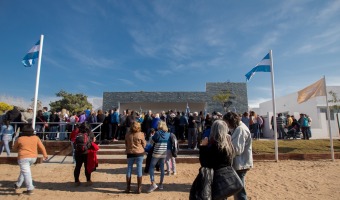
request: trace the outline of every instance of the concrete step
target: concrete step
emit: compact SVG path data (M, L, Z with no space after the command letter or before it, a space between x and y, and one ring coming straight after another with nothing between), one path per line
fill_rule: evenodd
M99 147L101 149L125 149L125 143L121 143L119 140L117 143L105 144L100 144ZM188 145L186 144L179 144L179 148L182 149L187 149L188 147Z
M126 155L98 155L98 161L100 165L100 163L117 164L127 164L127 159ZM199 156L197 155L178 155L178 156L176 159L176 163L198 163L199 161ZM144 163L145 165L146 156L144 156L143 164Z
M97 153L97 155L126 155L125 148L123 149L100 149ZM180 149L178 153L180 155L198 155L200 151L196 150Z

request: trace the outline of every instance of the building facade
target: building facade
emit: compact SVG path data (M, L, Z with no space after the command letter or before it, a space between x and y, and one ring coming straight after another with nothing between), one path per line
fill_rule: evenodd
M196 112L205 111L211 113L214 111L224 113L227 109L238 113L242 113L248 110L247 88L245 83L220 82L222 83L206 83L206 92L146 92L142 91L138 92L104 92L103 97L103 110L108 110L119 107L122 114L122 110L129 109L135 110L140 112L144 112L151 109L153 112L168 111L168 110L185 111L187 106L189 107L191 112ZM227 104L224 102L218 102L213 100L214 95L230 92L231 95Z
M312 120L311 126L312 138L310 139L326 139L330 137L330 133L328 129L328 120L326 112L327 108L326 100L325 96L321 96L312 98L305 102L300 104L297 103L298 93L294 92L285 96L277 97L275 101L276 103L276 112L285 115L294 115L295 119L299 119L301 113L306 114L310 116ZM256 109L256 113L257 113L265 118L265 125L264 136L267 138L274 138L273 132L271 128L270 120L273 115L273 110L272 101L268 101L260 104L258 109ZM331 133L333 138L339 138L339 126L340 128L338 110L335 110L331 107L337 104L329 103L330 111L331 109L330 116ZM340 86L327 86L327 94L328 100L332 100L332 96L328 92L332 91L340 96Z

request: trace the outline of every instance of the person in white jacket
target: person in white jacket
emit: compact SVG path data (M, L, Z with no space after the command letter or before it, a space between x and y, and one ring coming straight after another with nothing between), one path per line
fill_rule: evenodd
M236 155L233 161L233 167L242 181L244 186L244 187L241 191L234 195L234 200L246 200L247 198L246 190L245 185L245 176L248 170L253 167L252 143L252 139L251 134L248 127L242 122L237 114L233 112L228 112L223 116L223 120L227 123L231 136L232 144L233 144Z

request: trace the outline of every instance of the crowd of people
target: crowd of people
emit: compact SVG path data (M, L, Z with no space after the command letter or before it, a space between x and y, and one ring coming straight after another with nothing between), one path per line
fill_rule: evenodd
M19 188L25 180L27 188L26 193L32 194L33 188L29 166L36 161L38 147L42 152L46 160L47 158L46 151L40 140L44 139L53 140L71 140L75 165L74 174L75 185L80 185L79 175L82 165L84 165L87 184L92 184L91 174L99 164L96 158L96 153L99 149L96 142L96 137L99 133L101 143L125 140L127 158L126 187L125 192L130 193L133 164L136 163L137 185L137 193L142 193L142 179L144 154L147 154L144 172L150 175L150 186L147 192L151 192L157 189L162 189L165 175L177 174L175 157L179 148L178 141L183 143L187 140L187 149L192 150L199 150L201 166L218 169L231 164L243 183L246 172L252 167L252 156L251 147L252 139L258 139L263 136L264 118L258 115L253 111L246 112L241 115L231 112L224 115L218 112L209 113L197 112L189 113L170 110L166 112L154 113L150 110L145 113L141 113L128 109L122 112L117 108L104 112L100 109L96 112L89 109L76 113L70 114L65 108L60 111L48 111L46 107L41 110L37 111L35 131L26 127L32 123L33 111L30 107L25 111L21 111L16 106L1 117L1 138L0 153L6 150L7 156L10 156L10 143L19 127L21 128L19 137L13 146L18 152L18 161L21 171L15 188ZM310 128L312 120L307 114L300 114L300 118L296 120L293 115L284 115L280 112L276 118L278 135L278 140L291 137L296 138L302 133L302 139L308 139L312 137ZM160 181L156 184L154 171L156 167L160 172ZM28 149L35 149L34 153L26 158L22 153ZM245 188L238 193L237 199L244 199L246 195ZM35 135L37 136L33 143L29 143L27 137L31 138ZM100 129L96 126L102 122ZM271 123L273 129L273 117Z
M292 138L294 139L299 138L303 139L308 140L312 137L311 128L312 120L310 116L301 112L299 119L296 119L294 115L288 115L290 114L285 115L282 113L278 113L276 120L277 127L278 139L287 139ZM244 112L241 117L241 121L248 127L252 135L253 139L259 139L263 137L264 124L265 125L263 116L258 115L253 111L248 112ZM273 115L270 122L271 126L271 130L274 130Z
M225 165L233 165L244 185L244 177L247 171L252 167L251 136L249 129L241 120L240 116L234 113L228 113L224 116L218 112L205 114L196 112L190 113L172 111L155 113L150 110L145 114L128 109L119 114L119 108L103 113L101 111L95 112L87 110L78 114L70 115L65 109L59 112L50 112L45 109L38 112L37 117L43 122L59 121L43 128L53 129L55 126L59 132L59 140L70 139L72 145L75 165L74 172L74 181L77 186L82 184L78 178L83 164L85 169L86 184L91 185L91 174L97 167L96 153L99 149L96 142L96 136L90 124L98 122L102 123L101 135L102 141L114 142L118 140L124 140L127 154L126 187L125 192L129 193L131 189L131 179L133 166L136 162L137 186L136 193L142 193L142 177L143 169L142 164L146 153L147 157L144 172L150 175L150 186L146 191L150 193L157 189L162 191L165 175L177 175L176 164L176 158L179 147L178 142L187 140L187 148L191 150L199 150L201 161L214 157L216 151L223 151L219 155L223 156L226 149L227 157L222 159L222 164L213 164L217 159L208 165L216 169ZM14 187L18 189L25 181L27 189L26 194L33 194L32 178L29 167L37 159L37 148L43 153L44 159L48 158L44 147L41 142L44 136L37 134L33 137L38 129L27 128L28 125L32 126L31 109L29 108L26 112L22 113L15 108L7 112L3 126L7 131L8 136L16 132L9 122L24 122L21 132L13 147L18 150L18 161L21 171L17 182ZM34 149L33 154L23 157L22 153L28 149ZM157 184L155 177L155 168L160 170L160 178ZM56 139L56 135L47 134L47 139L52 140ZM71 134L67 135L69 124L73 125ZM247 195L243 189L239 194L240 198ZM215 128L222 125L225 129ZM225 144L225 138L230 142Z
M312 137L311 128L312 121L311 117L306 114L302 113L300 115L299 119L296 119L294 115L289 115L289 114L285 116L281 113L280 112L276 118L277 127L278 139L285 139L294 138L292 139L300 138L305 140L309 140ZM271 120L272 130L274 126L273 123L273 116Z

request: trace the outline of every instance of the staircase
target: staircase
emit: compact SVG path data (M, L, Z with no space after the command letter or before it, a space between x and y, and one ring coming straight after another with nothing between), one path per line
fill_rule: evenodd
M125 152L125 145L124 141L116 141L116 142L109 144L103 144L99 145L100 150L97 152L98 160L99 163L120 164L126 164L127 160ZM180 148L176 159L176 163L198 163L199 161L199 151L197 150L189 150L187 149L187 145L185 144L179 143ZM146 157L145 155L144 164L145 162Z
M51 142L47 141L44 145L48 149L48 153L49 157L48 161L43 161L41 153L39 156L36 163L51 163L70 164L73 162L71 145L70 145L69 141L55 141ZM127 158L125 152L125 141L118 141L108 144L100 144L99 147L100 149L97 153L99 164L103 163L114 164L127 164ZM176 159L176 163L199 163L199 150L188 150L186 144L180 142L179 146L180 148ZM4 151L0 157L0 164L17 164L17 152L11 152L11 156L7 157ZM144 162L145 164L146 154L145 156Z

